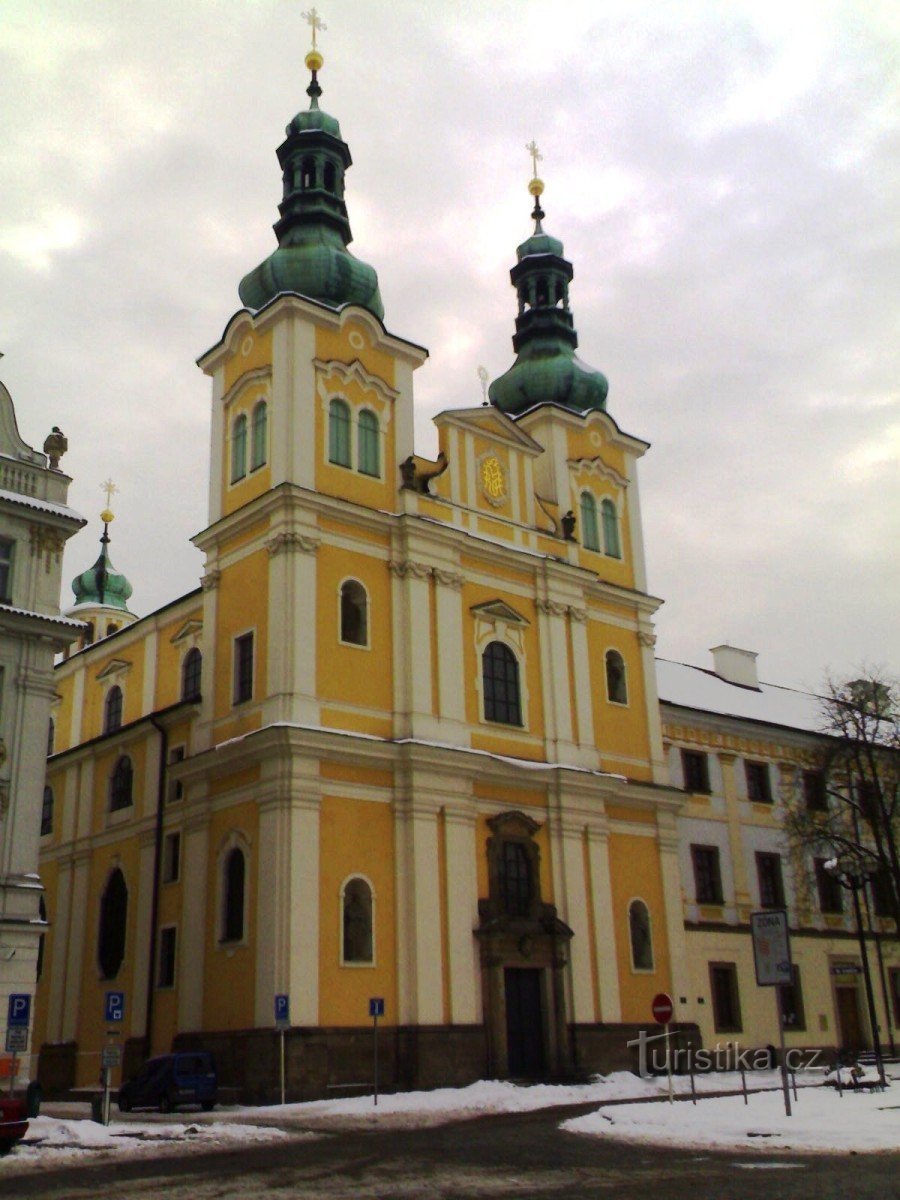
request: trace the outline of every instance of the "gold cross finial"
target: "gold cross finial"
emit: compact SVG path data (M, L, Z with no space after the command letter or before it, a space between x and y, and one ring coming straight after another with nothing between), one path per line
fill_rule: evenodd
M312 33L312 48L314 52L317 48L317 31L322 31L328 28L320 18L314 6L310 10L301 14L310 26Z
M104 483L100 485L101 490L105 492L106 495L107 507L111 505L112 496L120 491L118 488L109 477Z
M525 147L531 156L533 161L533 177L536 178L538 177L537 163L543 159L543 157L538 148L537 143L533 140Z

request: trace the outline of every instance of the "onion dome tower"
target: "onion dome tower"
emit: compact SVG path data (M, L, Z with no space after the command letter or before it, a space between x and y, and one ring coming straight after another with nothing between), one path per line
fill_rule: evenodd
M99 557L93 565L71 581L76 603L66 612L67 616L86 622L88 629L81 645L87 645L135 622L139 618L127 608L133 589L128 579L114 568L109 555L109 526L115 517L109 506L112 495L117 489L110 480L102 486L107 493L107 506L99 516L104 526Z
M286 139L276 151L283 174L283 199L279 206L280 218L273 227L278 240L278 248L243 279L239 287L240 300L251 309L259 309L281 292L298 293L334 308L357 303L382 320L384 312L375 269L353 256L347 248L352 238L344 195L344 176L352 161L348 146L342 139L338 121L319 108L322 89L317 79L324 60L316 45L316 32L324 27L313 8L306 16L312 28L313 45L304 62L311 73L309 110L298 113L286 127Z
M511 368L491 383L489 393L491 403L511 416L518 415L539 404L552 403L580 412L605 409L609 383L602 373L582 362L575 353L578 341L569 304L569 285L573 277L573 266L565 259L563 243L545 232L542 225L545 214L539 202L545 185L537 175L537 161L542 157L533 141L527 148L532 155L535 170L529 184L529 192L534 198L534 234L517 247L517 262L509 274L518 296L518 312L513 345L517 358Z

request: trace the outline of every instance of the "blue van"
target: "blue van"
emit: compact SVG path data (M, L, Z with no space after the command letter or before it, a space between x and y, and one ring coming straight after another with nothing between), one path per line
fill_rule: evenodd
M184 1105L198 1105L208 1112L217 1102L217 1076L212 1055L204 1051L191 1051L155 1057L147 1061L136 1075L120 1087L118 1095L118 1107L121 1112L128 1112L135 1108L157 1108L164 1114Z

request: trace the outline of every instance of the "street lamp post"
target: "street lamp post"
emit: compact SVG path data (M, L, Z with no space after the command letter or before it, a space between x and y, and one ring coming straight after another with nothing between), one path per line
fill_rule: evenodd
M880 1083L882 1088L886 1087L886 1083L875 1003L860 905L859 893L865 886L871 872L863 862L851 855L844 855L826 862L825 867L852 896L857 937L859 942L869 1018L873 1041L873 1046Z

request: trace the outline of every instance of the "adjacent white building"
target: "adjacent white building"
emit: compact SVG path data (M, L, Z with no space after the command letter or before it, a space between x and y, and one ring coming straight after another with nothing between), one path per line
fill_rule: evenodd
M57 429L47 438L44 454L29 447L19 435L13 403L7 388L0 382L0 1019L6 1028L9 994L33 994L43 931L46 925L37 860L42 826L53 821L52 807L45 812L44 797L46 760L51 732L51 704L54 698L53 657L77 637L82 623L59 615L62 556L65 541L86 522L66 505L70 479L58 466L66 441Z

